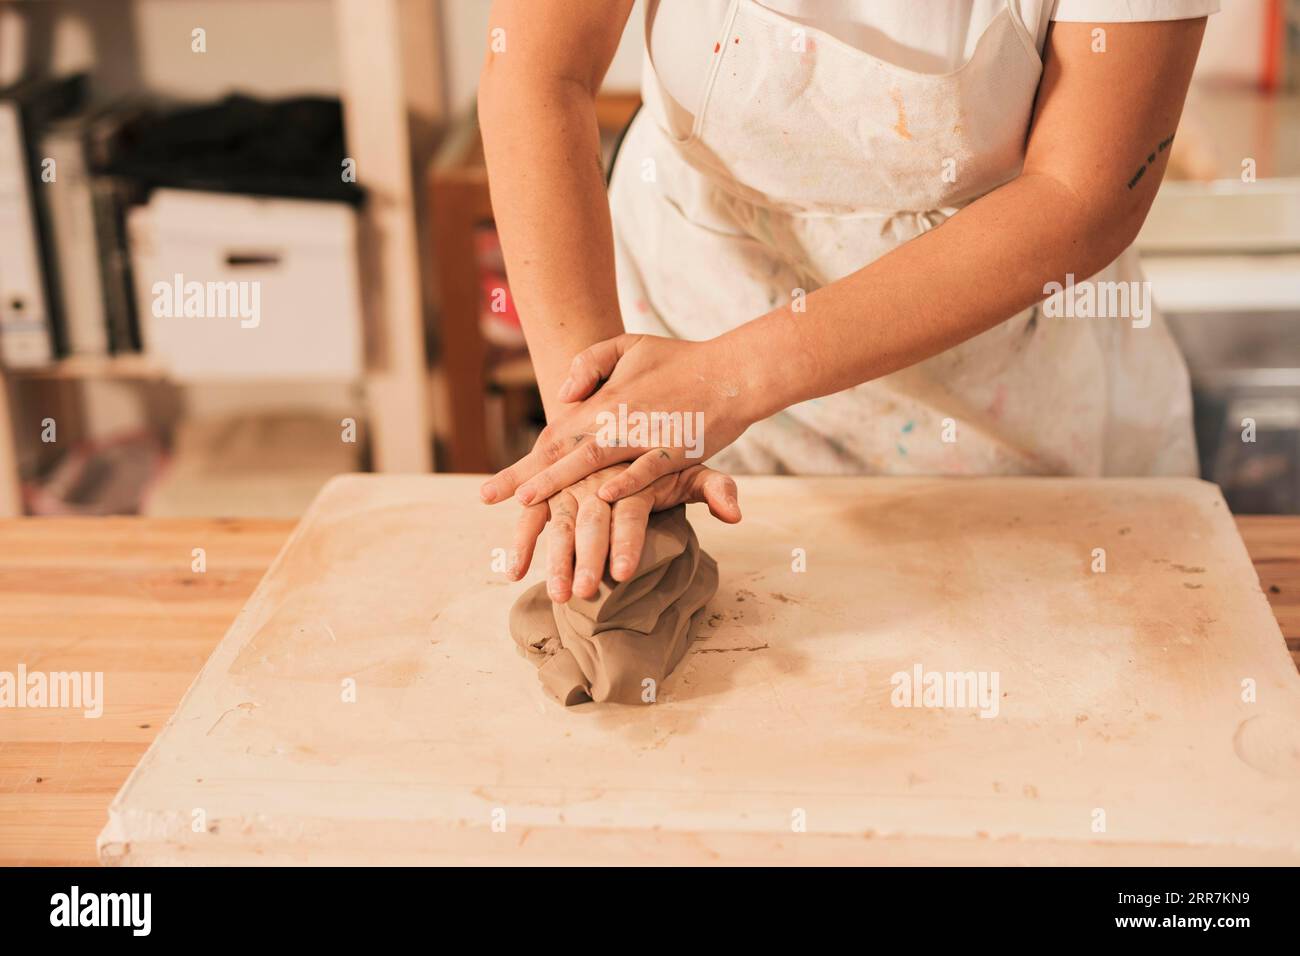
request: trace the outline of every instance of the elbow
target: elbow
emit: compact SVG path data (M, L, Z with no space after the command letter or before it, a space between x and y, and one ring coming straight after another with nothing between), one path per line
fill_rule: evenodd
M1069 272L1079 275L1091 275L1106 267L1135 242L1150 210L1154 196L1154 189L1138 192L1125 189L1120 193L1098 188L1096 184L1081 185L1059 176L1039 174L1033 177L1038 181L1045 206L1054 210L1053 219L1061 237Z
M1106 210L1098 215L1097 220L1089 232L1089 238L1086 244L1089 270L1083 274L1092 274L1104 268L1117 258L1136 241L1145 218L1145 211L1140 215L1127 214L1113 210Z
M480 122L490 122L490 117L507 103L511 97L511 88L516 85L510 70L497 63L495 55L490 52L480 72L476 100Z
M1073 272L1077 275L1091 275L1102 270L1116 259L1136 241L1150 207L1150 201L1137 204L1118 202L1098 203L1084 208L1075 233Z
M518 56L511 60L489 53L480 72L476 99L480 122L484 124L491 123L495 117L502 117L518 112L521 102L527 99L534 103L550 104L559 101L577 101L594 105L599 78L578 77L551 67L537 68L521 62Z
M1134 243L1139 235L1153 204L1156 190L1152 188L1149 192L1133 197L1126 195L1109 205L1101 214L1109 226L1107 240L1109 258L1107 262L1111 261Z
M537 70L522 62L520 55L505 56L489 51L480 70L476 99L480 122L491 122L495 116L503 116L513 109L517 109L522 98L528 95L537 88L539 79Z

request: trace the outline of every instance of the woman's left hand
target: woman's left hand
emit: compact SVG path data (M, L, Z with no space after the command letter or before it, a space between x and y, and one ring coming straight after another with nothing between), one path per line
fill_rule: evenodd
M525 505L543 501L604 467L632 460L630 467L601 484L598 497L610 503L645 488L661 477L700 463L739 437L749 425L765 416L753 369L757 356L735 354L735 347L724 337L697 343L655 336L626 334L595 344L575 357L558 399L567 404L559 417L544 429L531 453L485 482L480 493L486 503L496 503L514 495ZM637 421L682 424L655 443L634 433ZM624 434L620 422L630 426Z
M547 554L547 592L553 602L565 603L574 595L584 599L596 596L607 563L614 581L627 581L638 567L651 513L688 503L705 502L716 519L733 524L741 519L735 482L728 476L701 465L693 465L684 470L657 480L649 487L611 505L596 496L598 485L627 467L620 465L602 470L559 492L555 496L524 508L517 524L508 572L512 581L521 579L531 564L537 539L548 522L552 525Z

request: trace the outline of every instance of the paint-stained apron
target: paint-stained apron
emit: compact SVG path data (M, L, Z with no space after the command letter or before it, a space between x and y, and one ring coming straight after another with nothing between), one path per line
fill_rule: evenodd
M1020 172L1042 62L1013 0L988 25L968 63L950 74L923 74L895 66L749 0L732 0L693 126L676 136L670 117L682 115L662 91L647 52L643 89L645 105L626 133L610 184L620 303L627 331L698 340L714 337L855 271L947 219L971 201L1012 179ZM801 403L755 425L711 463L734 473L1190 475L1197 471L1189 383L1182 356L1158 313L1135 322L1130 318L1052 318L1037 306L948 351L904 370L826 397ZM1092 282L1142 282L1135 252L1129 249ZM889 321L864 302L864 322Z

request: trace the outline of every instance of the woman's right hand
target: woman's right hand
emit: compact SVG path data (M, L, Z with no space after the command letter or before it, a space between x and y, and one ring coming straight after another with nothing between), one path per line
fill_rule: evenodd
M515 581L523 577L531 563L537 539L548 522L553 526L547 548L547 591L553 602L566 603L573 594L584 599L596 596L608 557L611 576L621 582L630 578L638 566L651 513L686 503L705 502L714 516L727 523L737 523L741 518L735 482L731 477L700 464L661 477L639 491L610 505L596 494L600 487L629 466L620 464L598 470L543 501L525 507L518 522L507 574Z
M604 500L611 503L650 486L657 479L688 469L731 444L752 424L772 413L775 390L759 386L773 364L770 356L725 335L697 342L650 335L623 334L588 347L571 360L569 376L556 395L561 405L529 454L484 482L479 491L484 503L497 503L514 495L521 504L534 504L610 465L630 463L599 489ZM662 415L678 416L683 427L663 434L652 432L607 435L612 425L639 415L645 422Z

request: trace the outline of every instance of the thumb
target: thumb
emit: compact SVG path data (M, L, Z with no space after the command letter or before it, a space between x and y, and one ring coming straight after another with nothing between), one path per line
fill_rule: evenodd
M562 402L570 403L584 400L597 390L601 383L611 376L617 363L640 336L631 334L623 334L592 345L575 356L571 363L568 377L560 387L557 397Z
M705 502L714 517L727 523L738 523L741 519L741 512L739 507L736 484L730 476L704 466L698 466L698 470L693 470L687 479L689 483L685 500L689 502Z

